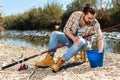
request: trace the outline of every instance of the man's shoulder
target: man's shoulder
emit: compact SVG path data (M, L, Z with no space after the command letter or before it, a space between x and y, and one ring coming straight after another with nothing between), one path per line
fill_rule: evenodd
M74 11L76 12L72 12L75 14L82 14L82 11Z
M100 24L97 19L94 19L92 23L91 22L90 26L95 26L96 25L100 26Z
M99 24L98 20L96 19L94 19L93 24Z

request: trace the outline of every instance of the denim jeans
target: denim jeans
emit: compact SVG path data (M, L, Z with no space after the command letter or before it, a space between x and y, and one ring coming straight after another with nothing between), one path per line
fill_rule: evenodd
M90 46L89 42L81 37L80 38L79 40L80 44L79 46L72 42L72 40L71 40L62 32L54 31L51 36L50 39L48 47L48 49L50 49L58 46L59 43L63 44L68 43L72 43L71 46L67 46L68 48L68 49L64 55L61 57L63 58L67 61L75 55L81 50L83 49L87 49L91 47ZM54 52L55 54L56 50L51 50L53 51L49 52L49 54L54 55Z

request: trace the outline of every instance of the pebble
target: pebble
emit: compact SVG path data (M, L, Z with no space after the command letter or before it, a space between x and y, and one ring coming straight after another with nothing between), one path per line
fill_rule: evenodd
M21 64L18 64L8 68L4 70L1 70L0 68L0 80L26 80L32 71L34 67L35 68L35 72L29 80L120 80L120 54L116 53L106 53L104 57L104 65L103 67L91 68L90 68L88 60L86 63L85 63L78 65L71 64L74 62L73 59L72 59L64 64L64 66L60 71L56 73L52 72L52 69L48 67L49 68L38 68L34 66L35 62L38 61L39 61L45 58L46 54L44 54L29 60L25 62L22 62L28 65L28 70L18 71L18 69ZM30 47L18 46L11 44L10 44L0 41L0 65L1 67L7 65L5 64L9 64L13 62L13 60L17 61L18 59L23 58L29 57L36 54L40 54L43 51L47 49L43 49L41 50L37 48ZM63 55L66 50L66 49L61 48L59 49L58 49L55 55L55 58L53 59L58 60L56 59Z

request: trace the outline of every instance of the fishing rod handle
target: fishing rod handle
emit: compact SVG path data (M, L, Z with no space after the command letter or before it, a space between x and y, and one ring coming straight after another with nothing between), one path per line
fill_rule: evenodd
M15 63L12 63L2 67L2 71L3 70L7 68L15 65L19 63L17 62L13 62Z
M23 58L25 59L20 59L20 60L15 62L2 67L2 71L3 70L7 68L11 67L15 65L23 62L28 60L28 58Z

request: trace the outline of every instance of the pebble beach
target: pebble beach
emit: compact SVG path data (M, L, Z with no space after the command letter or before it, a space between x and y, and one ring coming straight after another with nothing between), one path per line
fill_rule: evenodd
M39 56L22 63L28 65L28 69L26 70L18 71L18 69L21 64L18 64L8 68L4 69L5 70L0 69L0 80L120 80L120 53L105 53L104 58L104 65L103 67L91 68L90 69L89 61L83 63L82 61L74 62L73 58L72 58L64 64L60 71L56 73L53 72L51 68L47 67L48 68L39 68L34 66L35 62L38 61L39 61L45 58L46 54L43 54ZM30 57L31 56L36 54L40 54L41 52L47 50L45 49L41 49L30 47L18 46L11 44L9 44L3 41L0 41L0 65L1 67L14 62L22 58ZM56 60L64 54L66 50L65 48L62 48L58 49L55 55L54 60Z

